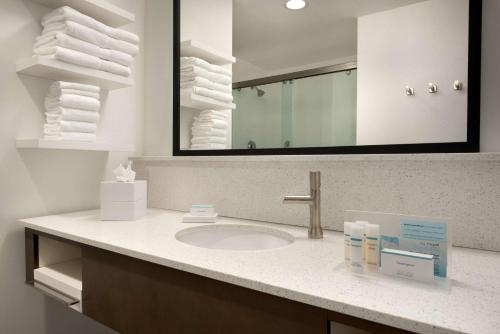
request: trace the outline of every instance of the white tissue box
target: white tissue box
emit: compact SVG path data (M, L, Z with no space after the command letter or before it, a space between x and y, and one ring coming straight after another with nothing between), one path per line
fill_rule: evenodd
M131 182L125 182L109 181L101 182L101 220L115 220L119 221L136 220L145 216L147 212L147 181L142 180Z

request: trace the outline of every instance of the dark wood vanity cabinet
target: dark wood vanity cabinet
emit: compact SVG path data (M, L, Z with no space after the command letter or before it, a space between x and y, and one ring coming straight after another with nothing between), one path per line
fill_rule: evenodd
M66 241L81 248L82 292L81 313L123 334L192 334L196 333L239 334L281 333L292 334L322 334L335 333L330 327L330 320L374 333L410 333L379 324L341 314L208 278L96 248ZM34 284L33 271L38 265L38 239L41 234L45 238L53 238L61 242L67 242L63 239L26 229L26 241L27 283Z

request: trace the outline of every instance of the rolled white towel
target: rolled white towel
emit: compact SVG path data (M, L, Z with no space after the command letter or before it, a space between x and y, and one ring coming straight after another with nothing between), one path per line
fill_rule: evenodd
M57 47L41 47L34 50L36 55L45 56L49 56L60 61L84 67L102 71L126 77L130 76L131 72L130 68L124 66L113 62L108 61L77 51L55 46Z
M214 90L217 91L228 94L232 94L232 87L229 83L229 85L224 85L217 83L211 81L205 78L201 77L196 77L192 78L186 78L185 80L181 80L180 88L190 88L194 86L201 87Z
M73 37L61 32L54 35L52 34L41 37L34 43L34 49L45 47L58 46L88 54L99 58L117 63L124 66L129 66L133 63L134 57L126 53L109 49L105 49L93 44Z
M216 149L226 149L226 145L224 144L216 144L210 143L208 144L193 144L191 145L191 149L199 149L203 150Z
M115 50L126 53L133 56L137 55L139 51L139 47L136 45L110 37L93 29L72 21L61 21L47 25L42 32L42 35L37 38L37 41L48 36L52 36L58 33L64 33L76 38L93 44L105 49Z
M55 135L61 132L68 132L89 133L96 133L97 129L97 125L94 123L83 122L69 121L58 121L53 123L44 125L44 134L51 135Z
M197 77L201 77L210 80L210 81L224 85L228 85L232 83L232 78L223 74L215 73L194 65L187 66L181 66L181 81L187 81L192 80Z
M223 129L217 129L209 127L192 127L191 130L193 136L207 136L226 137L227 135L227 131Z
M50 87L50 91L58 91L62 89L72 89L86 91L100 94L100 87L93 85L83 84L70 82L60 81L54 81Z
M214 119L209 121L198 121L196 117L195 116L195 120L193 124L193 127L197 127L201 129L204 128L227 129L228 127L228 122L226 121Z
M108 36L137 45L140 41L139 37L135 34L121 29L110 27L100 22L93 18L83 14L72 8L67 6L63 6L51 12L42 18L42 25L46 26L56 22L68 20L73 21L88 27L105 34Z
M76 95L66 94L68 95L62 95L56 98L49 97L45 99L45 103L46 111L50 112L55 109L60 107L67 108L80 109L90 111L98 111L100 108L100 104L99 100L92 98Z
M208 62L202 59L195 57L181 57L181 67L184 66L195 65L203 68L209 71L221 74L232 77L232 72L228 69L221 66L215 65Z
M97 137L96 138L96 134L88 133L65 132L64 132L60 132L60 133L53 135L49 135L45 134L44 137L45 139L54 140L59 140L78 141L82 141L95 142Z
M193 93L202 96L211 98L225 103L229 103L233 101L233 96L230 94L228 94L213 90L201 87L199 87L193 86L195 87L181 89L181 93L187 93L185 94Z
M191 139L191 143L194 144L207 144L211 143L220 144L226 144L227 139L224 137L211 136L207 137L195 136Z
M99 112L67 108L58 107L58 108L53 109L49 112L45 112L47 122L48 124L58 121L73 121L94 123L98 123L100 118Z

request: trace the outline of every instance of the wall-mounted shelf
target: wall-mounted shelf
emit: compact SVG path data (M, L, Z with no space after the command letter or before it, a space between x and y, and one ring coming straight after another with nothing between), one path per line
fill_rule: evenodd
M110 152L110 151L117 152L133 152L134 150L133 145L123 144L118 144L99 142L72 141L62 140L57 140L39 139L33 138L35 139L16 139L16 145L18 149L46 149L69 150L95 151Z
M51 8L57 8L63 6L69 6L81 12L86 15L90 16L105 24L113 27L117 27L132 23L135 21L135 15L112 4L104 0L31 0Z
M206 110L210 109L215 110L219 110L236 109L236 105L233 103L224 103L208 97L201 96L196 94L188 93L189 94L183 93L181 96L181 107L183 107L201 110Z
M188 40L181 42L181 57L195 57L200 58L212 64L219 65L225 65L232 64L236 62L236 58L229 55L224 54L217 50L198 41L192 40Z
M124 77L109 73L62 62L45 56L36 56L25 59L17 63L16 69L17 73L57 81L61 80L96 85L107 90L112 90L133 86L133 79Z

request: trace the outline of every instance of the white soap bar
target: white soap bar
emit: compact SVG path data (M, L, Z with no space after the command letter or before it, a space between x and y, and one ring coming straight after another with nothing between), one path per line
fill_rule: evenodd
M190 209L190 214L193 216L212 216L215 214L215 210L213 205L192 205Z
M384 248L381 252L381 264L380 271L384 274L410 279L426 282L432 282L434 279L434 256L432 255Z

